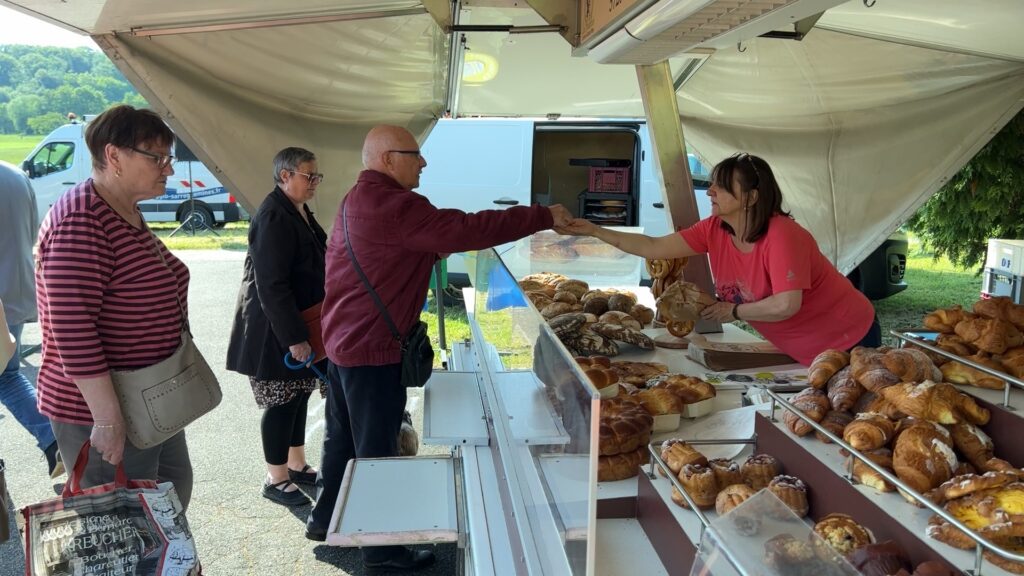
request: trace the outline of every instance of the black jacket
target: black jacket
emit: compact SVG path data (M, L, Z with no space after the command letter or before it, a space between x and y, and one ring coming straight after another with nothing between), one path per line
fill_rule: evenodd
M310 336L300 312L324 300L326 234L308 207L304 207L309 221L308 225L281 189L276 187L263 202L251 220L249 234L249 245L228 348L226 368L263 380L292 380L314 377L310 369L293 371L284 366L283 357L289 346L305 341Z

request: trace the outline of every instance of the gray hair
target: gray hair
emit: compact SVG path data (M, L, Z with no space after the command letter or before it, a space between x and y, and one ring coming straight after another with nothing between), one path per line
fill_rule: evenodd
M301 163L316 161L316 155L308 150L298 147L287 147L278 152L273 159L274 171L274 182L281 184L280 174L282 170L290 172L295 171Z

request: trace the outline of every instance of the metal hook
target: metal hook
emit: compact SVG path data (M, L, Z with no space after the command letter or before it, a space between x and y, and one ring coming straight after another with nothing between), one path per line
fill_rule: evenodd
M737 44L737 48L738 52L742 53L746 52L747 48L744 47L742 42L738 42Z
M873 7L876 3L877 0L863 0L864 5L869 8Z

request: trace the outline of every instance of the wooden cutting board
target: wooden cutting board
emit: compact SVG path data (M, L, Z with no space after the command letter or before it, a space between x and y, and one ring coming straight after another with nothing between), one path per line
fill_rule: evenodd
M689 340L684 337L682 338L674 336L671 334L666 333L655 338L654 337L654 342L657 347L669 349L687 349L689 345Z

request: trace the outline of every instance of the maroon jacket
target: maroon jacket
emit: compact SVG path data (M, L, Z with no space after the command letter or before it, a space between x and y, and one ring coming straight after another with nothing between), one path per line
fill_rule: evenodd
M418 320L427 293L430 275L439 253L451 253L482 249L521 238L553 226L550 210L544 206L514 207L503 210L488 210L470 214L454 209L437 209L424 196L403 188L389 176L376 171L364 170L346 197L349 234L355 256L370 282L386 306L396 326L404 337ZM400 348L353 267L344 241L343 210L339 209L328 246L326 258L326 294L321 316L327 355L333 363L345 367L394 364L400 362Z

